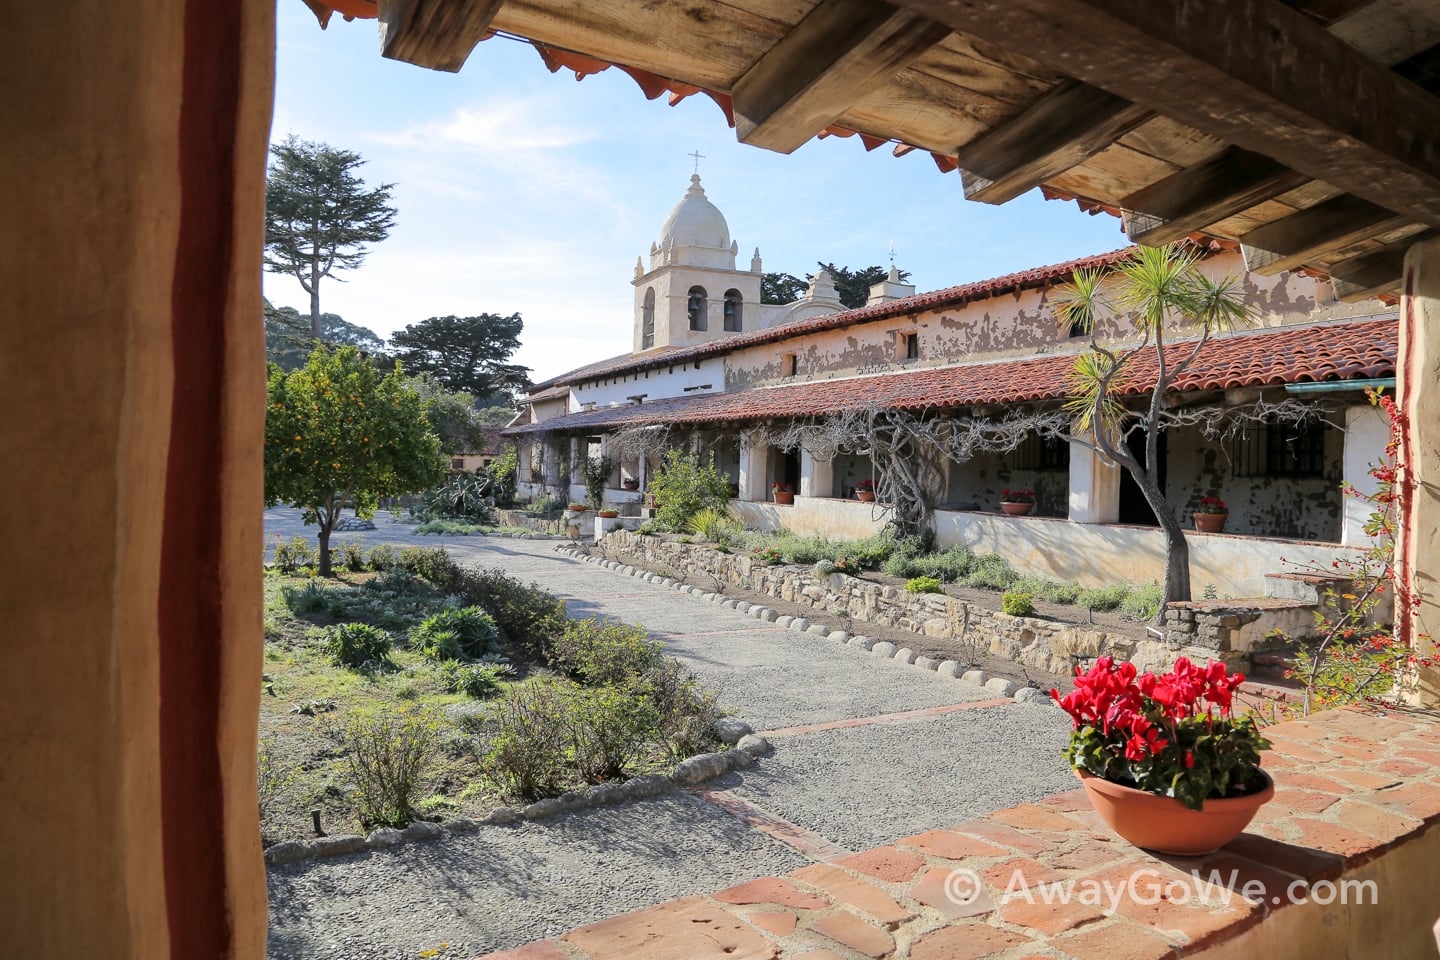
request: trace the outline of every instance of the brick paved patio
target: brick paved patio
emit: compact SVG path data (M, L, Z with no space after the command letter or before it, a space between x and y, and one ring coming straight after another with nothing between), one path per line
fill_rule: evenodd
M873 960L970 960L1033 957L1081 960L1162 960L1181 957L1338 956L1361 942L1369 955L1431 956L1430 926L1439 910L1440 843L1440 717L1418 712L1376 716L1353 711L1335 711L1268 729L1274 748L1264 758L1278 791L1245 834L1209 858L1153 857L1118 839L1098 821L1081 790L1070 791L853 855L817 848L815 865L708 894L699 894L576 929L558 938L487 956L482 960ZM1342 878L1375 879L1381 900L1369 906L1320 905L1321 883ZM1115 892L1113 901L1046 903L1043 891L1066 881ZM1229 888L1197 883L1192 871L1234 879Z

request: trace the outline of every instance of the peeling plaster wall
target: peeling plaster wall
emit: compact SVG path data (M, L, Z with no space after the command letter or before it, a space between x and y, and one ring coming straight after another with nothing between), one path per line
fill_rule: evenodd
M1013 454L985 453L965 462L951 465L949 487L946 503L958 505L973 505L975 509L998 511L1002 490L1007 489L1033 489L1036 494L1036 505L1032 513L1037 516L1067 517L1069 505L1069 473L1067 469L1047 470L1015 468Z
M1057 328L1052 303L1056 287L999 294L992 298L855 324L841 329L796 335L795 339L754 346L725 355L724 390L731 391L780 382L799 382L868 373L892 372L908 366L938 366L960 361L1082 351L1088 343ZM1212 278L1239 277L1241 291L1256 313L1256 326L1271 327L1374 315L1380 307L1374 300L1348 305L1335 300L1330 283L1287 271L1270 278L1245 272L1240 254L1225 252L1205 260L1201 269ZM907 361L897 358L896 333L913 331L919 338L919 359ZM782 377L781 356L792 353L797 355L797 374L792 378ZM1123 330L1115 323L1100 331L1104 339L1118 340Z
M1216 496L1225 501L1229 510L1226 533L1339 543L1341 539L1343 500L1341 491L1344 432L1328 427L1325 432L1324 476L1316 478L1233 476L1233 452L1230 444L1205 439L1196 429L1170 431L1168 443L1166 499L1172 504L1176 518L1184 525L1192 526L1193 506L1204 496Z

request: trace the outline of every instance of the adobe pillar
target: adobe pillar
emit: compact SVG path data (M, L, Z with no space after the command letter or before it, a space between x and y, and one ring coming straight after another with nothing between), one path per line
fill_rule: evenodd
M1397 628L1418 651L1434 656L1440 636L1440 526L1440 238L1412 246L1406 256L1401 305L1397 392L1405 424L1400 454L1404 466L1397 556L1398 574L1420 603L1405 614L1397 601ZM1425 706L1440 707L1440 670L1422 670L1416 699Z
M106 957L115 960L260 959L265 952L265 876L261 857L255 767L262 652L261 530L264 369L260 287L266 154L273 92L274 4L179 0L137 4L74 0L9 6L0 43L0 177L14 186L0 235L0 355L9 360L0 391L0 445L7 466L6 573L0 582L5 664L0 681L0 777L7 810L0 826L0 956Z

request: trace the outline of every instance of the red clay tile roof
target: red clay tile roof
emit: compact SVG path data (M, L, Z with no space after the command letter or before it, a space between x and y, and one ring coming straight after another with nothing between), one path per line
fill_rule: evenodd
M691 361L755 345L874 320L904 315L921 310L984 299L1024 289L1047 285L1059 279L1068 279L1076 269L1092 269L1112 264L1130 255L1136 248L1130 247L1052 265L1042 266L1003 276L937 290L880 304L858 308L722 338L687 348L664 348L641 355L625 354L582 367L535 385L534 390L539 391L559 385L618 375L623 373Z
M583 411L508 430L507 434L641 425L653 423L703 423L820 416L833 410L877 405L892 409L920 410L1059 399L1067 395L1073 353L919 369L894 374L803 383L669 399ZM1196 362L1172 384L1177 392L1301 382L1383 378L1394 375L1398 344L1398 325L1394 316L1383 319L1288 327L1221 336L1206 344ZM1137 357L1132 366L1131 393L1141 393L1153 383L1157 372L1153 347ZM1167 356L1182 357L1193 342L1179 341L1167 347Z

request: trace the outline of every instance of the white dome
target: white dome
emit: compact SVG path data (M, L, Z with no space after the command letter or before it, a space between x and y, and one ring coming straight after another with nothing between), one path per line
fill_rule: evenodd
M678 247L702 247L724 249L730 248L732 243L726 220L720 211L707 199L698 174L691 176L691 184L682 200L673 209L663 224L659 245L662 249L671 245Z

